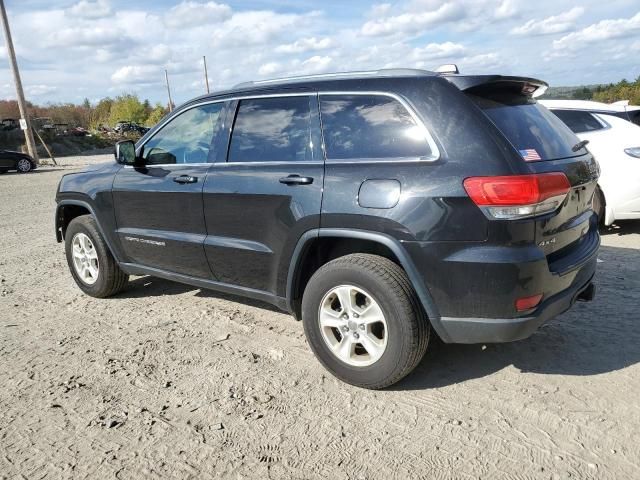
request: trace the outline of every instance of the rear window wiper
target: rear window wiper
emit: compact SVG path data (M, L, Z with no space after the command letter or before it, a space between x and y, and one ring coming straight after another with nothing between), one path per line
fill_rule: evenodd
M572 151L575 152L576 152L585 147L589 142L589 140L586 140L586 139L579 142L572 147Z

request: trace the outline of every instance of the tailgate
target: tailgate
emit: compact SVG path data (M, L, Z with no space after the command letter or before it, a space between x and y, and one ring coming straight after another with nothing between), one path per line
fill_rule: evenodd
M550 270L562 273L580 265L582 256L593 254L593 248L585 250L585 245L598 240L597 227L591 205L599 174L599 168L595 159L570 129L553 114L512 83L507 90L503 85L493 84L477 86L466 91L467 96L481 109L514 148L515 158L532 173L564 172L572 187L564 201L554 212L527 220L534 222L535 242L543 250L549 261ZM591 232L595 238L587 238Z
M599 174L599 169L594 157L588 152L580 157L558 160L536 162L531 164L531 168L537 173L564 171L572 187L563 204L554 214L541 217L535 224L535 242L549 258L551 270L561 273L566 269L560 266L564 257L579 249L579 243L597 240L597 227L595 218L592 208L592 198L596 187ZM595 238L591 239L586 238L589 233L593 233ZM555 262L561 262L554 268Z

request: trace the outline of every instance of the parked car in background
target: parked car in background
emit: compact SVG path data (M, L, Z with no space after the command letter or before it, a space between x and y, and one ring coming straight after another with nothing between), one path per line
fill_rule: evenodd
M13 130L19 128L19 124L18 120L11 118L7 118L0 121L0 130L8 131Z
M621 101L615 102L610 105L618 112L618 116L622 118L626 118L633 123L640 126L640 106L629 105L629 100L625 100Z
M126 121L119 121L114 128L115 131L120 134L131 133L137 133L143 135L149 131L149 128L145 127L134 122Z
M611 225L615 220L630 219L640 219L640 127L626 119L627 110L620 111L623 105L611 105L588 101L566 100L540 100L541 104L548 108L557 116L582 140L588 140L587 148L594 154L600 165L601 174L594 197L594 209L603 225Z
M167 116L136 144L129 139L116 144L116 162L63 176L56 195L56 238L64 242L70 273L81 290L94 297L108 297L124 289L130 275L150 275L269 302L301 319L310 346L322 364L339 379L367 388L381 388L399 381L421 361L433 330L447 343L507 342L526 338L545 322L570 308L576 300L592 300L599 234L591 203L599 172L593 156L559 119L530 97L547 84L537 79L492 75L442 75L420 70L384 70L251 82L190 101Z
M21 152L6 150L0 150L0 174L2 174L14 170L20 173L26 173L37 168L37 166L33 158L26 154Z

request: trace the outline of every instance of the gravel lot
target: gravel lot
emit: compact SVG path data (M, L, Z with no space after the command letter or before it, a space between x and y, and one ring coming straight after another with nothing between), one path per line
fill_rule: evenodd
M0 478L305 478L357 479L382 478L545 478L640 478L640 222L629 222L604 233L597 280L599 291L595 303L578 305L528 339L514 344L459 346L436 344L413 374L389 391L373 392L344 385L326 373L307 348L301 324L267 305L147 277L133 279L128 289L113 299L96 300L82 294L68 273L62 245L55 242L53 222L55 188L61 175L87 163L110 157L61 158L62 167L41 169L29 175L0 175Z

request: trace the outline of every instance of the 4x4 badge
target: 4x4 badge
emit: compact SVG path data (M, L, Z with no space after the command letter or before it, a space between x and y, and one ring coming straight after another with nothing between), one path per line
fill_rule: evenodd
M540 247L544 247L556 243L556 237L553 237L552 239L546 240L543 241L538 244Z

